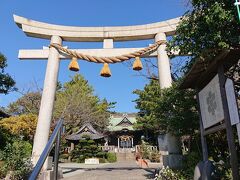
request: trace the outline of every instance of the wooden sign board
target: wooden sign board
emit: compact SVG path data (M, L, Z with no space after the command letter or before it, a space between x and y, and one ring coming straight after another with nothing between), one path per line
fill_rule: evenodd
M226 93L228 106L229 110L229 114L231 123L231 125L236 125L237 129L237 131L239 142L240 144L240 127L239 116L239 112L237 103L236 96L234 89L234 84L232 80L228 78L226 81L225 86Z
M201 112L202 121L204 129L208 128L224 120L224 115L222 99L220 89L219 81L219 77L217 74L199 93L199 100Z
M231 125L234 125L239 123L239 115L237 103L236 97L234 89L234 84L232 80L228 78L226 81L225 86L226 94L227 98L227 102L229 110L230 119L231 123Z

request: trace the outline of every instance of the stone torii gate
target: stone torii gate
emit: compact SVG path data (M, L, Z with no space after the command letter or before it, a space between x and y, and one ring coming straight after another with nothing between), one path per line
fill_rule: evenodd
M118 56L140 50L143 48L114 48L114 41L125 41L138 40L155 39L155 42L160 41L167 41L166 37L169 36L174 35L177 26L180 20L180 18L171 19L166 21L143 25L129 26L103 27L82 27L64 26L49 24L28 19L15 15L14 16L14 21L23 31L27 36L45 39L49 39L51 44L55 44L62 46L62 41L87 42L103 42L103 49L73 49L78 53L101 57ZM34 140L32 158L34 166L35 165L45 146L48 140L53 109L59 70L60 59L69 59L72 57L60 51L51 45L49 48L45 48L38 50L19 50L19 59L48 59L40 108L36 132ZM170 68L169 58L166 51L166 45L165 43L158 46L155 52L149 53L140 57L157 57L158 63L159 82L161 88L165 88L170 87L172 82Z

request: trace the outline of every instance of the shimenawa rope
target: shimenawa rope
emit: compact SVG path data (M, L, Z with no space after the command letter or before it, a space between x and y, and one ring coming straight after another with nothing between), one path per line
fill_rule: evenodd
M80 53L73 50L70 50L61 46L61 45L54 43L50 44L50 47L54 47L55 48L59 51L68 55L72 57L77 57L75 58L81 59L92 62L99 63L113 63L122 62L131 59L131 58L140 57L144 55L152 52L156 50L161 44L165 44L166 42L165 40L162 40L158 41L154 44L148 47L142 49L138 51L133 52L128 54L125 54L120 56L104 57L93 56Z

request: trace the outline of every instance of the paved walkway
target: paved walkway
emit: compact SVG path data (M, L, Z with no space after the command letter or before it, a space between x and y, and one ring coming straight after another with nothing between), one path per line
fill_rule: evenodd
M63 172L64 180L140 180L153 179L154 169L154 168L143 169L139 167L136 163L136 162L129 161L131 162L125 162L109 163L97 165L89 165L70 163L72 164L59 164L62 168Z

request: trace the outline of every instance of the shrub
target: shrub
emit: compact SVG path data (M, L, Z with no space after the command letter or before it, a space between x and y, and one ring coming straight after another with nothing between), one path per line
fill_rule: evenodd
M216 170L216 179L224 180L228 180L232 179L232 174L231 167L228 167L223 161L221 162L217 162L219 163L214 162L214 163Z
M97 157L101 158L105 158L106 156L106 152L102 151L101 151L97 153L96 156Z
M3 169L4 163L3 161L0 161L0 179L4 179L6 175L6 173L7 173L5 169ZM2 153L1 151L0 153Z
M1 127L0 128L0 150L3 150L4 148L7 144L7 142L10 142L13 138L13 136L5 129Z
M99 163L106 163L106 159L104 158L99 158Z
M194 171L195 168L198 163L201 159L201 155L197 152L190 152L190 153L184 156L183 167L182 174L183 172L184 176L188 177L189 179L193 179Z
M61 159L68 159L69 155L70 154L62 154L58 157Z
M32 168L31 161L30 162L31 148L31 144L25 141L15 141L14 143L10 144L10 143L6 145L6 146L2 152L0 158L0 160L4 161L4 163L0 171L2 176L4 176L8 173L9 174L11 179L15 180L26 179L30 172Z
M117 161L116 153L111 153L109 152L105 155L107 156L107 160L109 163L113 163Z
M87 142L89 143L87 144L95 144L95 141L91 139L90 138Z
M97 157L105 159L107 154L100 149L96 145L94 140L91 140L89 136L84 136L85 139L80 140L78 144L75 146L74 150L71 151L71 157L73 160L74 158L76 162L82 163L84 162L86 158L90 158Z
M142 158L145 159L149 159L150 157L151 152L149 148L149 143L148 143L143 140L142 141L142 142L140 146L140 153Z
M151 146L147 141L146 143L143 139L142 142L140 146L140 152L139 156L144 159L148 159L152 162L160 162L160 152L157 150L153 150L152 151Z
M182 176L180 172L176 170L175 171L171 169L168 167L165 168L164 166L160 171L159 173L158 180L185 180L186 178Z
M160 162L160 155L159 151L155 150L151 152L150 157L150 161L153 162Z
M5 118L0 121L0 127L3 129L7 130L11 135L16 136L23 136L25 140L26 139L31 140L35 132L36 127L37 123L37 116L33 114L26 114L18 116L14 116L7 118Z

